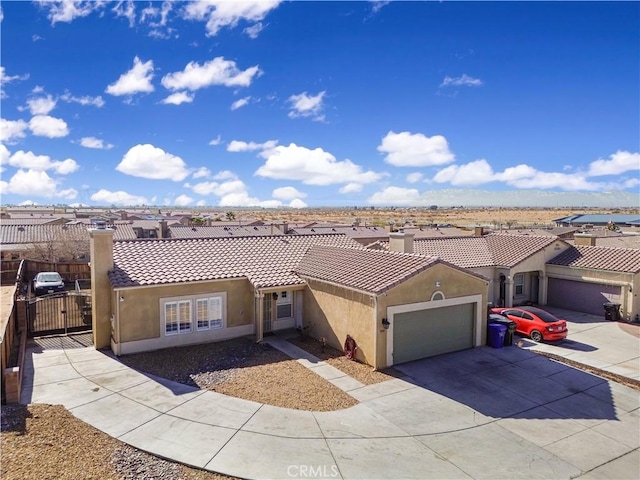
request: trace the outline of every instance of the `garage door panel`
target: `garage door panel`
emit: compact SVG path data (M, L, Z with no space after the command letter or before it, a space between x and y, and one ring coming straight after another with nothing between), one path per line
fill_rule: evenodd
M603 284L574 281L565 279L549 278L548 282L547 303L548 305L575 311L599 315L603 315L603 303L608 302L620 303L621 297L621 287Z
M397 364L473 347L474 315L474 304L463 304L454 306L395 314L393 321L393 363Z

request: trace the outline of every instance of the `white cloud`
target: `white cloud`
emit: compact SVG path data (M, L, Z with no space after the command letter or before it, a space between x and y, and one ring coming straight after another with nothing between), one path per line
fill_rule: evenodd
M174 201L175 206L186 206L193 202L195 200L194 199L186 195L182 194L183 195L179 195Z
M601 159L591 162L586 176L619 175L628 171L640 170L640 153L633 153L626 151L618 151L610 156L609 159Z
M493 181L493 169L485 159L480 159L463 165L451 165L441 170L434 176L433 180L438 183L442 183L447 182L453 185L477 185Z
M442 87L455 86L466 86L477 87L483 85L483 80L476 78L464 74L459 77L454 77L446 76L442 82L440 86Z
M36 42L40 40L44 40L44 37L41 36L37 34L33 34L32 37L32 41L35 42Z
M67 91L59 98L68 103L75 103L79 104L83 106L94 106L99 108L104 107L105 103L104 99L100 96L93 97L89 96L83 96L77 97L72 95Z
M100 139L93 137L83 137L80 141L80 145L86 148L97 149L103 149L108 150L114 147L114 145L109 143L105 143L102 139Z
M390 3L390 1L388 0L371 0L372 6L372 13L374 14L378 13L381 9Z
M276 140L269 140L263 143L257 143L252 141L248 142L233 140L227 146L227 152L243 152L261 150L268 150L272 149L277 145L278 141Z
M7 120L4 118L0 118L0 141L11 144L11 143L15 143L16 139L24 138L26 135L25 131L29 125L23 120Z
M14 81L21 81L25 80L29 78L29 74L19 75L10 76L5 73L5 68L2 66L0 66L0 99L4 99L8 96L4 90L4 86Z
M0 145L0 166L7 164L11 155L10 152L5 145L1 144Z
M45 97L34 98L27 100L27 106L32 116L33 115L46 115L52 111L55 107L57 102L50 94Z
M205 206L207 205L207 201L203 199L196 202L197 207L198 206Z
M310 117L315 120L319 121L323 121L325 117L322 113L323 107L323 99L326 92L323 91L314 96L310 94L309 96L306 91L296 95L291 95L288 99L288 101L291 105L288 115L291 118L306 117Z
M407 131L398 133L391 131L382 139L382 143L377 148L378 151L386 153L385 162L398 167L422 167L446 164L455 161L455 156L449 149L448 143L445 137L440 135L428 137L420 133L413 134Z
M170 90L183 90L185 89L193 91L213 85L220 85L230 87L246 87L250 85L255 76L259 75L261 72L258 66L252 66L243 71L238 69L234 61L226 60L222 57L217 57L201 65L193 61L188 63L183 71L174 72L166 75L162 78L161 82L164 87Z
M184 186L191 189L196 193L203 196L214 195L220 198L218 206L260 206L269 208L273 207L282 206L281 202L276 200L262 201L248 194L246 185L232 172L227 171L221 171L212 178L220 181L203 182L193 185L187 183Z
M115 204L116 205L143 205L148 203L145 197L133 195L123 191L115 191L113 192L105 189L101 189L90 197L92 201L107 205Z
M259 22L250 27L246 27L243 31L243 33L247 34L251 39L256 39L260 33L265 27L261 22Z
M206 20L206 24L207 36L215 36L221 28L225 27L234 28L242 20L250 22L261 22L269 12L278 6L281 0L259 0L236 2L225 0L197 0L190 3L184 8L185 19L201 20Z
M141 178L180 181L184 180L190 173L182 159L150 144L138 144L130 149L123 157L116 169L125 174Z
M283 200L292 200L298 198L305 198L307 195L303 192L298 191L298 190L291 186L283 187L274 189L272 193L272 197Z
M231 108L231 110L236 110L247 105L248 105L249 101L251 97L249 96L239 99L232 103Z
M214 139L212 139L209 143L209 145L214 146L220 145L222 143L222 139L221 135L219 135Z
M367 184L379 180L383 175L372 171L363 171L362 167L353 163L349 160L339 161L330 153L320 148L312 150L292 143L288 146L278 146L272 149L264 151L260 154L267 161L254 174L272 179L291 180L297 180L309 185L327 185L351 182Z
M52 170L61 175L72 173L79 168L78 164L72 159L67 159L63 161L53 161L49 156L43 155L37 155L30 151L26 152L20 149L8 158L8 164L15 167L31 170L38 171Z
M191 94L187 92L181 91L183 92L177 92L170 95L161 101L160 103L167 104L179 105L183 103L192 103L195 97L195 94Z
M211 177L211 172L208 168L204 167L201 167L192 174L192 178L196 179L197 178L207 178Z
M77 191L73 189L69 189L58 191L57 189L58 183L53 179L44 171L19 169L8 182L4 181L0 181L0 191L3 195L10 194L34 196L39 196L49 198L56 197L61 198L72 199L77 196Z
M50 138L55 138L64 137L69 134L69 130L67 124L64 120L46 115L38 115L33 117L32 117L29 123L29 128L34 135L38 136L42 136Z
M416 183L422 180L423 178L423 174L419 172L415 172L408 174L406 177L406 181L411 184Z
M154 75L154 69L152 60L143 63L137 56L134 59L134 65L130 70L120 76L118 80L106 88L105 92L113 96L133 95L137 93L147 93L155 90L151 82Z
M118 17L123 17L127 18L129 22L129 25L132 29L135 25L135 20L136 18L134 2L131 0L125 1L119 1L116 5L112 10L116 15Z
M354 193L356 193L362 191L363 187L363 185L358 183L348 183L339 189L339 192L343 194Z
M308 205L303 201L300 199L296 199L298 198L294 199L289 203L289 207L291 208L298 209L307 208Z
M85 1L71 0L54 1L48 0L38 0L38 3L44 8L48 8L49 12L47 16L53 26L54 24L60 22L67 23L71 22L76 18L87 16L96 10L103 7L105 3L104 1L99 1L89 0Z
M383 191L374 193L367 201L371 204L384 205L410 205L418 203L420 200L420 195L417 189L413 189L390 186L384 189Z

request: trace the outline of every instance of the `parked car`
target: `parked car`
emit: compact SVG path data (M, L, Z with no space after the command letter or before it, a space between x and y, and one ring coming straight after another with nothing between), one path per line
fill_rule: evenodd
M523 306L507 308L503 307L490 309L493 314L499 314L505 316L516 323L516 332L529 337L536 342L560 340L566 338L568 331L565 320L557 318L552 314L540 308L536 307Z
M39 272L33 280L33 291L36 296L41 295L61 292L65 290L65 285L63 280L59 273L55 272Z

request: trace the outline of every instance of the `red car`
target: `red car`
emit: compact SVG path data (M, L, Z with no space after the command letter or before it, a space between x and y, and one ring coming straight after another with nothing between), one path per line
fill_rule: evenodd
M536 342L560 340L566 338L568 332L565 320L559 319L550 313L537 307L521 306L523 307L499 308L492 308L491 312L500 314L515 322L516 322L516 332L529 337Z

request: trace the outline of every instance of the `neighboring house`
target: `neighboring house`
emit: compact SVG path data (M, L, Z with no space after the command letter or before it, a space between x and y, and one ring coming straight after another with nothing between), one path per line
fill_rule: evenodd
M640 250L580 245L574 245L547 262L548 292L547 304L586 313L603 315L603 303L611 302L620 304L623 318L629 321L634 319L640 312Z
M0 243L2 247L2 259L11 259L30 258L36 260L43 260L56 262L89 261L89 236L86 225L81 223L67 224L31 224L17 225L1 221L0 226ZM120 239L129 239L136 238L131 226L127 224L113 225L115 238Z
M520 305L529 303L546 304L547 288L545 273L547 261L569 247L566 242L555 237L526 235L502 234L492 234L480 236L422 239L409 239L410 234L404 234L408 236L407 241L399 247L394 247L394 243L379 242L383 247L393 250L400 248L405 252L440 257L445 261L462 268L467 269L489 279L488 301L498 305L509 306Z
M219 238L236 236L240 237L251 236L280 235L284 235L281 226L273 225L260 226L256 225L252 226L223 225L199 226L195 225L191 226L173 225L168 227L167 238Z
M293 235L123 241L113 241L113 230L91 229L94 336L95 348L110 347L117 355L252 335L259 341L270 332L294 327L306 330L315 337L325 336L333 347L341 348L348 333L359 343L358 358L378 368L409 360L484 344L487 294L487 279L432 257L368 250L343 235Z

